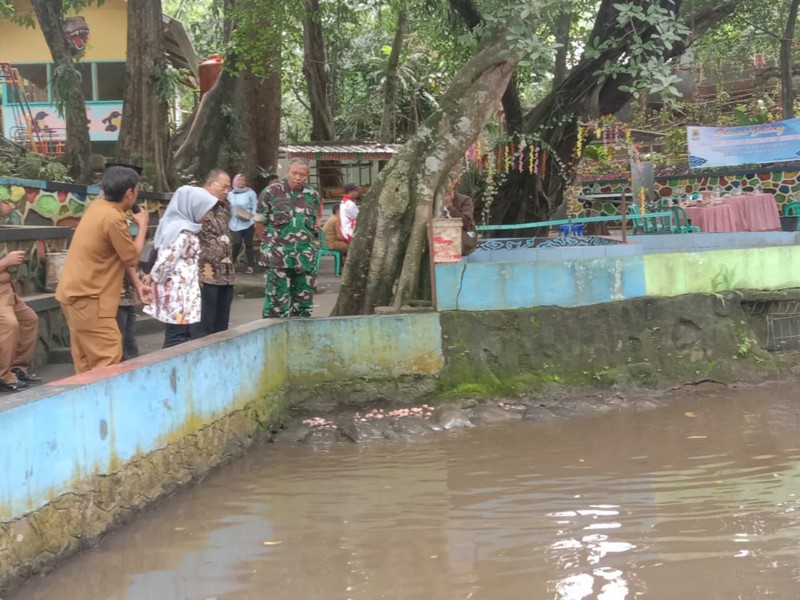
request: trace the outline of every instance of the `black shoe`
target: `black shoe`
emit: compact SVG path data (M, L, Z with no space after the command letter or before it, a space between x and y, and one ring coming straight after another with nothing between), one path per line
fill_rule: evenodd
M9 392L16 392L24 390L29 388L31 386L29 384L19 380L9 383L0 382L0 391Z
M27 383L36 383L41 381L41 377L33 373L23 371L23 369L15 368L11 370L16 376L18 380Z

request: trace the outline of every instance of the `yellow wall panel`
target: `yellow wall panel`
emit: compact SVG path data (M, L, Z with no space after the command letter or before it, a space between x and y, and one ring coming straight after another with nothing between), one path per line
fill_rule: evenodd
M89 39L86 52L81 60L88 61L124 61L126 57L127 35L127 3L123 0L106 0L102 7L89 7L80 12L89 26ZM41 31L38 26L34 29L23 27L4 20L0 22L0 62L22 63L27 62L52 62L51 56ZM30 2L20 2L15 4L20 13L25 14L31 11Z

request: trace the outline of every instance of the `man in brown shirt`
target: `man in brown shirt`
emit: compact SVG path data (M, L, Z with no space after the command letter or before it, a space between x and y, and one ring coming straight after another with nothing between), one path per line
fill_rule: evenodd
M24 251L11 251L0 260L0 391L15 392L28 388L30 383L40 381L39 377L29 371L29 366L34 354L38 335L38 317L34 311L24 303L14 290L9 269L24 262Z
M71 351L76 372L81 373L95 368L120 363L122 356L122 339L116 318L124 276L127 270L143 303L149 303L150 289L144 286L136 273L139 255L144 245L149 217L147 212L142 210L132 216L139 226L135 240L131 238L125 212L133 207L138 196L139 175L132 169L114 165L104 171L101 184L103 195L91 204L82 217L72 239L62 276L56 290L56 298L61 304L69 326Z
M227 195L231 188L231 180L229 175L221 169L213 169L209 174L203 187L220 201L209 211L203 221L202 229L199 235L200 249L201 322L192 326L191 331L193 339L228 329L235 279L234 266L232 256L232 235L229 227L230 213Z
M338 205L333 205L332 214L325 223L323 228L326 248L332 250L339 251L342 255L346 255L350 244L341 239L341 231Z
M476 227L474 215L474 203L471 197L456 192L456 188L461 178L455 171L449 175L444 200L444 212L446 217L451 218L460 218L462 221L462 256L466 256L473 252L477 246Z

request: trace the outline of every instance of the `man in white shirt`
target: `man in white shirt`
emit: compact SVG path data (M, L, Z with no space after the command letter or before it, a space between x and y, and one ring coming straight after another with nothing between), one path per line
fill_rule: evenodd
M359 209L356 202L362 195L362 191L358 185L351 183L344 185L344 195L341 200L339 212L341 235L342 241L348 244L351 242L355 231L357 217L359 213Z

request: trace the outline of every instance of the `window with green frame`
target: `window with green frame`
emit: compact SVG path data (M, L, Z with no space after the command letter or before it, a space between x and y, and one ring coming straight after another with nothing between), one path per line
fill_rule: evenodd
M82 90L87 101L123 101L125 88L125 62L80 62L76 65L81 75L82 85ZM20 73L28 102L35 103L46 103L52 101L50 85L53 67L51 63L23 63L13 65ZM20 100L18 93L9 87L7 102L17 104Z

